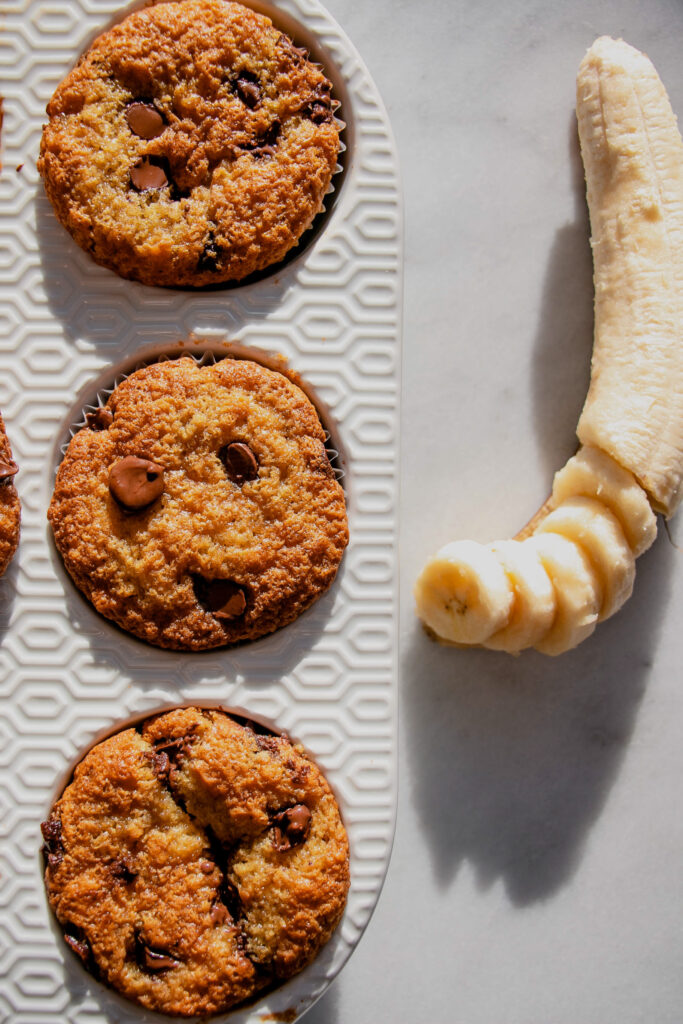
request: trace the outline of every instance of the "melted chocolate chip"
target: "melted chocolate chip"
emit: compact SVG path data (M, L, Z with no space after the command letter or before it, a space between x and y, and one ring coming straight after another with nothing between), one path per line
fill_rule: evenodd
M329 104L317 99L311 104L310 108L307 112L307 115L314 124L319 125L324 123L332 119L332 113Z
M171 762L167 753L163 752L162 753L150 752L148 755L152 769L157 778L163 783L167 782L169 775L171 766Z
M257 478L259 474L259 464L255 455L249 446L242 442L232 442L220 449L218 455L225 468L228 478L238 485Z
M55 868L60 864L63 858L64 850L61 819L56 815L51 815L45 822L41 823L41 832L44 840L43 853L46 856L49 868Z
M160 739L154 742L154 747L156 755L165 755L175 767L189 754L191 747L191 733L171 739Z
M65 933L64 938L66 943L81 960L86 967L90 966L92 958L92 951L89 942L85 937L73 934Z
M205 244L199 258L197 266L200 272L215 272L219 269L219 265L224 252L223 247L216 243L214 239L210 238Z
M112 862L110 869L113 878L126 884L132 882L137 876L132 859L128 855Z
M273 841L276 848L280 853L304 842L310 829L311 811L303 804L297 804L276 814L273 818Z
M12 480L18 471L18 467L13 460L0 460L0 483L5 483Z
M109 473L109 491L124 511L134 512L144 509L160 497L164 490L164 469L149 460L127 455L112 466Z
M162 158L151 156L144 156L130 168L130 178L133 186L138 192L160 189L167 185L169 180L167 172L164 166L165 162Z
M249 109L253 109L259 105L261 98L261 92L259 80L257 76L248 70L244 70L239 72L238 76L235 82L235 91L239 98Z
M224 579L208 580L198 576L193 579L195 595L199 603L216 618L228 620L237 618L244 613L246 606L246 596L244 588L232 580Z
M148 140L156 138L164 131L166 126L163 116L151 103L137 101L128 105L126 109L126 119L130 129L134 134L143 139Z
M242 912L242 903L237 887L224 875L218 890L217 899L226 909L231 918L235 920L241 916Z
M139 967L147 972L156 973L168 970L181 965L181 961L177 960L166 951L155 949L145 944L138 934L135 941L135 956Z
M275 153L275 147L281 131L281 122L276 117L271 124L262 135L258 136L254 141L246 143L241 147L244 151L249 152L257 159L266 156L273 156Z
M106 407L100 407L95 410L86 414L86 424L91 430L98 431L107 429L113 422L114 417L112 411Z

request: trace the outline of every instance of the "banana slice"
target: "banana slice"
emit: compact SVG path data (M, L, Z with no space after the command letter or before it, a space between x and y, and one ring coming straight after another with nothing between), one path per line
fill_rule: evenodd
M628 543L636 557L649 548L656 538L657 530L657 521L644 491L632 475L605 453L594 447L585 446L555 475L552 492L553 504L558 505L572 497L581 496L599 499L618 519Z
M535 643L535 649L548 655L558 655L576 646L590 635L595 630L602 601L602 593L599 580L588 559L577 545L559 534L549 533L539 533L522 542L536 552L553 585L557 604L556 613L551 627L543 639Z
M683 346L680 339L683 320L683 143L665 90L649 58L622 41L601 37L593 44L580 65L577 80L577 115L591 225L595 288L595 332L590 387L577 429L579 440L604 450L635 476L647 493L655 510L671 517L680 500L683 471Z
M547 516L538 528L537 534L546 533L558 534L575 543L587 556L599 580L602 593L602 601L598 616L599 622L615 613L631 595L635 577L635 558L616 516L596 499L584 497L569 498Z
M530 546L518 540L504 540L489 545L490 549L501 563L509 579L514 595L514 599L508 624L492 635L483 644L486 648L514 653L533 646L545 637L551 627L556 611L556 601L555 592L549 576L542 564L537 552Z
M462 540L445 545L426 566L417 581L414 592L419 616L438 637L449 642L468 645L481 644L508 622L513 604L513 592L503 567L492 551L483 545L469 540Z

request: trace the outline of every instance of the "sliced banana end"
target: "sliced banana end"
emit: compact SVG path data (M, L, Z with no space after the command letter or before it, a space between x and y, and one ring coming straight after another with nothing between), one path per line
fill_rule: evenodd
M444 546L426 566L417 581L414 591L418 614L423 621L438 637L449 642L468 645L481 644L506 625L511 613L514 595L507 576L499 560L488 547L470 540L460 540Z
M542 564L536 549L520 540L506 540L493 543L489 547L501 563L509 579L514 595L512 609L508 623L483 643L486 648L514 653L535 645L548 634L556 613L556 601L555 592L549 576Z
M636 558L649 548L656 538L657 522L645 492L632 474L599 448L584 445L556 474L553 482L552 501L556 506L568 499L581 496L597 499L617 517L630 547Z
M635 558L616 516L605 506L595 498L575 497L566 500L548 515L538 527L537 533L547 532L560 535L573 542L586 554L598 578L602 591L602 602L598 618L598 622L614 614L631 595L635 577Z
M575 543L558 534L550 533L538 533L522 542L535 550L553 585L556 599L556 615L546 636L534 645L536 650L549 655L558 655L578 645L594 631L602 603L602 594L599 581L588 559Z

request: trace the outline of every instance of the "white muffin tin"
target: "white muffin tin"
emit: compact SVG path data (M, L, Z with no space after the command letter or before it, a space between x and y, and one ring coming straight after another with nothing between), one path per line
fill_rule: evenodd
M43 893L40 824L75 763L95 739L143 713L183 702L220 705L249 714L302 741L324 769L339 798L351 844L351 889L343 923L315 962L295 978L250 1007L230 1013L230 1022L292 1021L320 995L354 949L373 910L386 872L393 834L396 792L398 408L400 385L402 218L395 145L377 90L350 41L316 0L284 0L277 8L253 3L323 64L341 102L347 148L322 220L285 264L253 283L225 290L195 292L154 289L124 280L91 262L57 222L35 169L46 102L90 39L126 12L108 0L6 1L0 29L0 92L4 99L0 193L0 404L20 471L16 480L23 507L20 548L0 585L0 859L0 1016L14 1024L97 1024L168 1019L142 1010L96 983L62 942ZM74 588L52 543L45 518L61 448L82 409L138 363L178 349L180 341L191 354L231 352L228 341L277 354L310 384L329 410L331 431L342 450L351 540L332 589L294 624L249 646L197 654L163 651L143 644L101 618Z

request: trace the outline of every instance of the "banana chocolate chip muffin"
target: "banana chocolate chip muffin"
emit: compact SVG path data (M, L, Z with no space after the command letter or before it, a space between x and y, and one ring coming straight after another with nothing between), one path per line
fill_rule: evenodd
M341 919L349 884L348 842L335 799L322 773L300 747L251 723L238 720L221 711L182 708L161 714L95 745L77 767L72 780L42 826L48 898L71 949L95 977L146 1008L173 1015L190 1016L221 1012L294 975L313 959Z
M20 503L14 481L18 468L12 457L11 447L6 433L3 419L0 414L0 576L4 573L18 545L20 529Z
M81 246L99 263L125 276L153 285L198 286L240 279L281 260L319 213L336 164L340 143L330 83L316 65L265 17L242 5L221 0L183 0L159 3L135 12L98 38L57 89L48 106L38 166L58 218Z
M137 636L162 647L198 650L254 639L292 621L332 584L349 537L344 496L327 457L324 432L312 403L291 380L252 361L229 358L204 367L187 357L142 368L117 386L106 405L88 416L88 424L72 438L60 467L48 516L67 571L99 612Z

